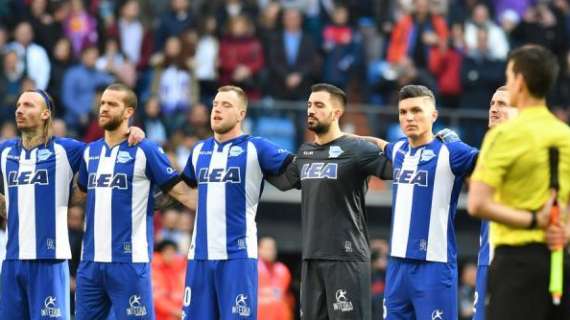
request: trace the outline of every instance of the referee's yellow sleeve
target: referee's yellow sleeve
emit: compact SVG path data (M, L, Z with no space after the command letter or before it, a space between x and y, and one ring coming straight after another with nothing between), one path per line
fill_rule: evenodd
M513 135L501 125L490 130L485 136L483 143L474 172L471 178L472 180L482 182L496 189L500 187L505 178L508 169L515 160L519 158L528 151L529 145L528 141L524 141L524 136L520 135Z

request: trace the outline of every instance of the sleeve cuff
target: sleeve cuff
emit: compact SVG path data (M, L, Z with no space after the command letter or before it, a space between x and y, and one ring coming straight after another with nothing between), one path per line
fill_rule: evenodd
M180 176L178 175L176 175L161 185L160 188L163 192L163 193L167 193L178 183L182 180Z
M192 188L196 188L197 186L197 184L195 180L188 177L184 174L181 174L180 177L186 184Z
M87 193L88 190L87 190L86 186L85 186L82 184L78 182L77 185L78 189L83 192L86 193Z

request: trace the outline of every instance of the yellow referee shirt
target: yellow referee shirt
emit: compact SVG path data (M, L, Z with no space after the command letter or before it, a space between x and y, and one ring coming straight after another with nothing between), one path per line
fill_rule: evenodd
M566 205L570 188L570 129L566 124L559 120L543 106L523 109L515 118L492 129L486 134L472 179L487 184L495 189L495 201L512 208L533 211L537 210L549 199L549 162L548 151L549 147L556 147L560 149L559 162L559 178L560 190L558 198L561 205ZM492 246L505 245L522 245L532 242L544 242L544 232L540 230L529 230L512 228L502 224L491 222L490 237Z

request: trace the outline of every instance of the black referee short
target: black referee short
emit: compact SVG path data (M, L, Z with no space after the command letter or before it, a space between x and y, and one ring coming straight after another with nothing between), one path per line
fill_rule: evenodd
M544 244L535 243L522 246L498 246L495 250L495 254L489 270L488 278L486 316L486 320L503 320L508 319L527 320L570 320L570 261L567 252L565 256L563 297L561 304L557 307L552 304L552 300L549 290L550 262L550 252Z
M302 266L301 299L301 318L309 320L342 319L371 320L371 287L370 262L329 260L303 260Z

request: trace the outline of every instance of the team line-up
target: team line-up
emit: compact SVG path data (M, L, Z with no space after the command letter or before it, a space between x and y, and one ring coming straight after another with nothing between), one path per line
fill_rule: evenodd
M455 133L446 129L434 136L431 129L438 116L434 94L426 87L411 84L400 89L398 108L400 125L405 138L394 142L342 133L339 124L348 102L344 92L331 84L314 84L307 102L307 128L314 133L314 141L302 145L295 155L265 139L244 134L241 127L247 112L247 98L241 87L221 86L213 101L210 121L214 136L195 145L181 174L174 170L163 150L129 122L137 107L137 96L126 85L112 84L103 91L99 106L98 122L105 137L89 144L50 134L54 103L46 91L25 91L18 97L15 121L21 137L0 143L0 161L7 226L6 258L1 269L0 319L70 319L68 261L71 257L67 225L67 211L70 204L85 206L85 232L76 280L75 319L154 319L150 262L153 247L152 220L155 187L195 212L195 225L188 257L182 319L256 319L258 277L256 212L265 179L280 190L301 189L302 228L301 319L371 319L370 254L364 199L370 175L392 181L392 223L383 312L383 319L457 319L457 254L454 225L458 196L469 177L468 213L483 219L473 319L570 319L569 276L549 291L551 249L561 253L570 236L565 210L570 190L570 128L547 111L545 97L559 72L555 56L540 46L525 46L510 53L506 72L507 84L497 89L490 103L488 131L480 151L462 142ZM557 221L551 218L551 211L561 207L562 215Z

